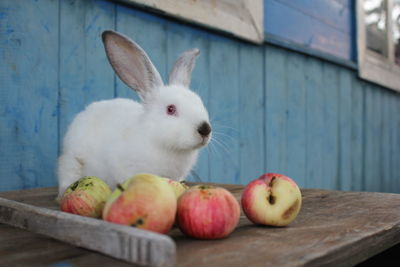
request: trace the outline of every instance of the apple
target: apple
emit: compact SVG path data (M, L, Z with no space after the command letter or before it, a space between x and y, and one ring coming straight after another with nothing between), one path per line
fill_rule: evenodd
M281 174L271 173L267 173L249 183L242 192L241 202L243 210L249 220L256 224L276 226L286 226L296 218L301 208L302 198L300 190L296 183L290 178Z
M60 209L63 211L75 214L84 216L97 218L101 217L103 208L107 200L111 193L111 189L109 187L104 181L97 177L93 176L85 176L74 183L68 187L61 198L60 203Z
M161 177L161 179L162 179L170 185L174 191L177 199L189 188L182 180L181 182L177 181L167 178Z
M240 207L238 202L232 194L224 188L207 185L198 185L190 188L180 196L178 200L177 217L177 224L181 231L188 236L199 239L218 239L226 237L234 230L238 223L240 216Z
M110 222L139 228L164 234L170 230L174 222L176 213L177 203L176 197L172 187L158 176L150 174L139 174L127 180L124 184L117 187L107 202L103 212L103 219Z
M166 183L172 188L175 194L177 200L179 196L189 188L183 181L179 182L168 178L157 176L158 175L148 174L154 176ZM118 184L116 188L112 193L104 208L104 212L106 212L113 201L120 196L121 193L126 190L129 184L135 177L136 176L134 176L125 180L122 184ZM147 173L142 173L145 174Z

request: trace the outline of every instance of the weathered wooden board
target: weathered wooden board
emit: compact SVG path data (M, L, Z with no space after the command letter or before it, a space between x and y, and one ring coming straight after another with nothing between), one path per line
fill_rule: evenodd
M306 169L306 133L306 113L307 109L306 100L306 79L304 74L306 63L305 57L301 55L295 55L287 58L287 75L291 75L287 80L287 87L286 91L287 97L286 103L287 103L286 119L287 123L286 135L287 149L286 155L287 165L287 175L290 177L296 177L296 181L300 187L305 187Z
M60 22L59 67L59 134L62 139L69 125L76 114L84 109L89 103L100 100L109 99L114 98L114 73L107 61L101 38L102 31L114 28L115 15L114 4L110 2L89 0L85 1L74 0L72 1L60 1L60 13L59 18Z
M256 66L263 66L264 56L264 49L251 45L241 45L239 53L239 108L241 116L239 116L239 126L238 133L234 135L239 139L239 168L241 176L240 183L244 184L248 181L256 178L265 171L265 131L264 124L265 118L264 111L265 107L264 90L263 86L265 78L263 69Z
M352 97L352 86L351 73L342 69L339 69L339 73L338 100L340 104L340 108L338 109L339 121L338 127L339 133L339 142L338 167L338 179L337 183L339 188L343 190L351 190L352 186L352 167L351 162L352 148L351 137L352 123L351 119Z
M355 45L352 35L352 7L350 0L346 0L346 5L342 5L336 1L327 0L313 1L267 0L264 5L264 27L267 34L279 37L294 43L330 54L343 59L349 60L353 60L355 57L353 49Z
M238 37L261 44L264 40L263 17L263 0L223 0L217 1L207 0L199 1L183 0L179 1L167 0L162 1L150 0L121 0L124 2L140 5L160 11L165 14L171 15L176 17L182 19L202 25L227 32Z
M35 206L3 198L0 198L0 222L16 227L24 229L51 237L77 246L87 248L120 259L133 263L152 266L173 266L175 262L175 244L168 236L110 223L100 220L75 215L63 212Z
M351 178L352 186L351 190L358 191L362 191L363 187L363 164L364 146L363 142L364 138L364 123L363 116L365 108L364 102L364 98L365 92L363 85L358 81L356 77L352 76L352 83L351 96L352 100L351 111L351 116L347 119L351 121L351 145L350 143L351 151L350 159L351 167Z
M286 119L287 99L286 93L287 87L286 81L287 77L286 69L287 65L287 54L283 51L274 47L269 47L265 49L265 82L266 86L265 93L266 108L265 117L266 131L265 135L266 141L266 167L269 172L286 173L287 167L287 147L287 141L286 137L287 129Z
M50 1L45 0L24 2L8 0L0 2L0 152L0 190L48 186L56 185L53 174L58 150L57 126L58 122L57 114L58 60L58 1Z
M339 83L338 69L335 65L324 63L322 66L323 70L323 77L324 85L320 88L315 89L317 90L321 90L323 95L322 104L323 106L321 111L323 115L322 138L322 162L323 174L322 172L323 182L322 187L317 187L326 189L333 188L338 188L337 183L338 185L339 147L338 129L339 107L338 102L339 90L338 81Z
M382 187L382 183L375 177L381 177L382 172L381 141L382 137L381 116L381 100L382 92L377 88L370 85L365 85L365 122L364 129L365 133L364 144L365 148L364 153L364 190L371 191L380 191ZM374 168L370 168L370 166L374 166Z
M237 43L232 43L223 38L214 37L210 44L209 51L210 69L214 69L210 73L209 106L209 111L211 115L211 122L213 126L213 144L215 149L215 153L210 154L210 180L225 183L239 183L241 178L239 167L239 138L238 134L239 128L239 112L241 108L239 106L239 47ZM234 76L227 78L226 73L234 74ZM229 90L221 90L222 87L229 88Z
M306 187L314 187L321 188L323 185L323 181L326 177L323 177L323 168L322 164L323 152L324 120L322 112L324 100L323 93L321 89L324 85L322 77L322 61L309 58L305 68L306 77L307 97L306 102L308 102L306 127L307 129L307 150L306 154L307 162L307 166Z
M251 223L242 215L237 229L227 238L220 240L201 241L185 237L177 228L173 229L170 234L176 244L177 266L261 266L266 264L274 266L352 266L369 258L399 243L400 239L400 214L392 211L398 209L400 202L400 194L331 191L327 190L306 189L302 190L303 198L303 207L298 217L288 227L268 227L256 226ZM65 245L60 242L0 224L0 253L3 262L21 266L25 263L40 265L62 262L72 264L77 267L84 266L94 266L101 263L103 267L110 266L117 267L128 266L125 262L119 261L91 251ZM54 198L56 194L56 188L47 188L1 193L0 196L39 206L56 209ZM222 185L228 188L239 200L243 186L233 185ZM43 230L51 229L52 225L47 223ZM0 217L4 218L4 213L1 209Z

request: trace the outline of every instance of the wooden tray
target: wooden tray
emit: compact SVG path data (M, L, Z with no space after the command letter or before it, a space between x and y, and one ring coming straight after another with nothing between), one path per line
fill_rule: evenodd
M61 240L74 246L68 245L31 233L24 232L0 223L0 255L3 263L11 263L38 262L42 264L48 264L62 261L71 263L75 266L90 266L97 263L106 266L125 266L127 262L158 266L259 266L267 264L273 266L326 266L351 266L385 250L400 242L400 195L396 194L334 191L311 189L302 190L303 196L303 207L295 221L287 227L266 227L253 225L242 215L238 228L226 239L211 241L196 240L187 238L175 227L168 236L160 235L128 227L121 226L97 220L60 212L55 202L56 188L35 189L0 193L0 197L14 201L0 200L0 222L12 225ZM54 248L66 245L65 253L56 257L56 252L50 255L52 248L49 247L48 256L27 255L28 244L25 251L17 251L18 243L22 242L21 236L35 235L31 245L40 247L45 242L52 242ZM239 200L242 187L235 185L222 185L231 191ZM96 251L125 261L116 260L91 251ZM18 253L25 254L19 258ZM75 248L76 246L90 249Z

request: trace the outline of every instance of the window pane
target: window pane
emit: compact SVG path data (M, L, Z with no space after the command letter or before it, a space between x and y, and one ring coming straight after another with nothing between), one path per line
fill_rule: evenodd
M373 51L382 55L387 56L387 35L386 14L386 10L387 0L364 0L365 21L367 30L366 33L367 48Z
M393 10L392 10L393 30L394 52L395 54L395 62L400 65L400 0L394 0Z

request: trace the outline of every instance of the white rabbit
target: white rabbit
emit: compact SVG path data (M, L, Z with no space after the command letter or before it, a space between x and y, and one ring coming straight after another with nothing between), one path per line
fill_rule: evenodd
M108 59L119 78L138 93L142 101L141 103L128 99L119 98L92 103L83 111L77 115L69 127L64 140L63 153L59 158L58 173L60 197L68 186L83 176L92 175L101 178L113 188L119 183L137 173L151 173L177 180L184 180L196 161L199 148L207 145L211 137L211 129L208 113L199 96L188 89L195 60L199 53L199 49L193 49L181 54L175 64L169 76L170 85L164 85L160 75L144 51L134 42L127 37L113 31L104 31L102 37Z

